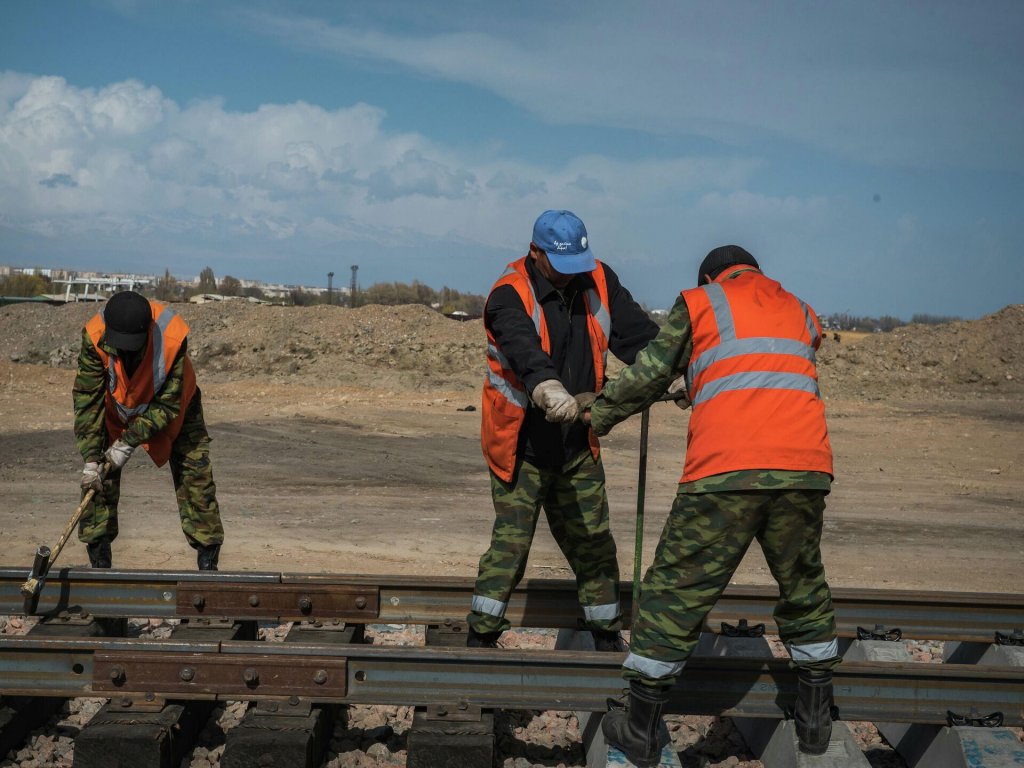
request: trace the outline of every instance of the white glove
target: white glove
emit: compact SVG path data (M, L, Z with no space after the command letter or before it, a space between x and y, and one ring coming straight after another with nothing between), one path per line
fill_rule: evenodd
M681 409L685 410L690 407L691 403L687 391L685 375L682 375L673 381L669 386L667 390L667 394L675 394L681 392L685 396L672 402Z
M134 449L134 447L119 439L112 446L108 448L104 455L106 462L110 464L111 470L117 470L123 467L130 457Z
M576 399L570 395L561 382L556 379L551 379L540 382L534 389L532 396L534 402L545 411L545 419L549 422L562 422L566 423L575 421L578 415L579 409Z
M82 475L80 483L83 490L94 489L97 493L102 492L102 484L103 478L100 472L102 465L100 462L86 462L82 471Z

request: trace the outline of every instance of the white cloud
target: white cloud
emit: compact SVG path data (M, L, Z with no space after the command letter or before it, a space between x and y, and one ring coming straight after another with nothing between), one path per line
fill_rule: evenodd
M197 241L227 232L283 240L300 237L327 245L333 236L402 246L437 239L519 249L525 244L534 217L547 206L576 207L599 222L640 204L678 201L710 188L727 192L743 185L757 168L757 160L724 158L677 158L628 162L594 155L571 158L561 167L542 167L506 160L460 156L459 150L434 144L419 134L387 132L382 111L366 104L331 110L306 103L264 105L251 112L230 112L217 100L179 106L154 87L131 80L96 89L78 88L57 77L30 78L10 73L0 76L0 164L0 219L8 226L51 235L88 232L153 236L190 232Z

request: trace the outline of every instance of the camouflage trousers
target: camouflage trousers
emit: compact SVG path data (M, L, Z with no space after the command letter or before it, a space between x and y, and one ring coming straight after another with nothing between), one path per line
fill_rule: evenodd
M197 391L190 404L180 432L174 442L169 460L182 530L188 542L193 548L222 543L224 536L209 454L210 438L205 426L200 395ZM118 536L118 505L120 494L121 470L116 470L108 474L104 480L102 493L96 495L84 512L79 523L79 540L85 543L112 541Z
M655 685L668 685L677 676L696 645L705 618L723 592L752 541L758 540L781 595L773 613L780 635L796 665L830 670L839 660L832 600L821 560L820 545L826 490L778 489L677 495L653 559L641 585L639 610L622 676Z
M603 464L587 450L558 470L543 469L526 462L520 462L511 483L506 483L491 473L491 487L495 518L489 550L481 557L468 624L479 633L505 631L511 625L504 615L510 595L523 577L540 512L543 506L550 530L576 576L579 599L587 625L593 629L619 630L622 626L619 598L619 573L614 539L611 534Z

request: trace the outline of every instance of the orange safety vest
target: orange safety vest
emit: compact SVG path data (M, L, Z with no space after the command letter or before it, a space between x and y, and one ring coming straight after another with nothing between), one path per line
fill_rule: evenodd
M486 331L488 340L487 355L488 372L483 387L482 403L481 442L484 455L491 470L505 482L511 482L515 467L520 430L529 404L529 396L526 388L513 371L488 327ZM607 283L601 262L597 260L597 266L590 274L596 287L585 291L584 298L588 312L587 325L594 362L597 392L603 385L611 326ZM527 256L507 265L506 270L491 289L491 293L505 285L511 285L517 292L540 337L542 351L550 356L551 348L546 319L526 269ZM596 460L599 454L599 442L591 431L589 438L592 453Z
M87 323L85 328L107 371L107 386L105 390L105 422L110 442L115 441L122 435L131 419L144 412L163 387L177 355L189 331L189 327L181 317L164 304L150 300L153 321L150 326L144 356L130 380L119 356L108 354L100 345L106 326L102 310ZM173 443L180 431L190 402L196 391L195 373L187 355L184 361L184 377L179 414L169 425L151 438L143 447L157 466L161 466L169 460Z
M737 269L728 269L712 283L682 291L692 322L693 348L686 377L693 408L688 429L686 457L681 483L727 472L751 469L770 469L825 472L832 475L833 467L823 402L819 392L815 356L822 334L816 315L809 306L752 267L733 277Z

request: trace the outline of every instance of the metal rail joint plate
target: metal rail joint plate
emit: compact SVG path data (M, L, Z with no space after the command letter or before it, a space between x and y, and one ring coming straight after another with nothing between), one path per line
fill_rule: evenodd
M149 652L142 654L123 651L97 652L94 657L92 692L115 694L135 694L156 691L168 696L218 697L227 699L260 696L299 696L320 695L330 698L345 698L347 691L347 662L345 658L308 657L282 654L268 655L250 654L233 658L229 655Z
M176 614L181 617L204 616L230 616L235 618L296 620L317 619L325 620L336 619L359 623L376 619L379 613L379 587L371 585L231 583L211 582L178 582Z

